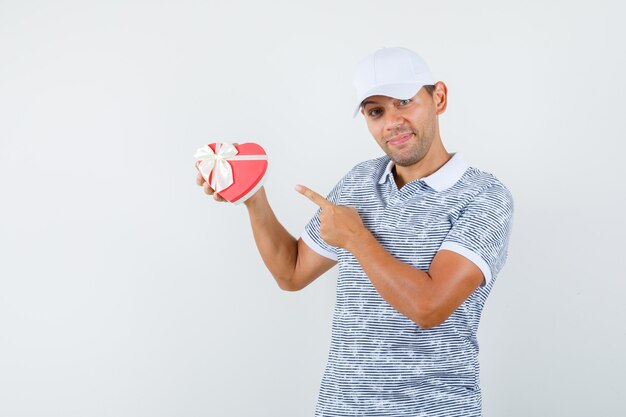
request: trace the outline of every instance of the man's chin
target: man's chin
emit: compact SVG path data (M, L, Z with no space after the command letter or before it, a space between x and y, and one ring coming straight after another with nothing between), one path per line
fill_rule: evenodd
M423 156L414 156L402 158L402 157L395 156L389 155L391 160L393 161L395 165L402 167L408 167L420 162L423 158Z

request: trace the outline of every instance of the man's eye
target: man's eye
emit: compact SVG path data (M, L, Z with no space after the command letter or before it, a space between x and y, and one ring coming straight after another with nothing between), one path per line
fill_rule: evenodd
M380 114L380 110L378 109L373 109L367 112L370 117L375 117L379 115Z
M411 100L409 99L403 99L405 100L400 100L399 102L399 106L404 106L410 103Z

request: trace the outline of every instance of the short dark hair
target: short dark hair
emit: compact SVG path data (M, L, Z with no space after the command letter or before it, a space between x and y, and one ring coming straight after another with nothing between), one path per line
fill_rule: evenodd
M435 90L435 85L424 85L423 87L431 96Z

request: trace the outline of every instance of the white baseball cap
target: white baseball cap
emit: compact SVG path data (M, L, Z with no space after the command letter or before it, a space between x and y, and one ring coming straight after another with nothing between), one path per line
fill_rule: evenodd
M376 95L382 95L402 100L414 97L423 85L433 85L434 81L428 65L419 55L408 49L399 47L380 49L367 57L357 65L353 74L353 82L356 89L358 103L353 118L357 115L363 101L368 97Z

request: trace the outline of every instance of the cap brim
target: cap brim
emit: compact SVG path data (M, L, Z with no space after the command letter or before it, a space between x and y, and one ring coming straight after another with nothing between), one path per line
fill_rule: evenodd
M380 95L402 100L408 99L414 97L421 88L422 86L432 84L429 80L423 83L417 84L413 83L409 84L390 84L378 86L366 92L359 97L357 107L354 113L353 118L358 114L362 103L367 98L373 96Z

